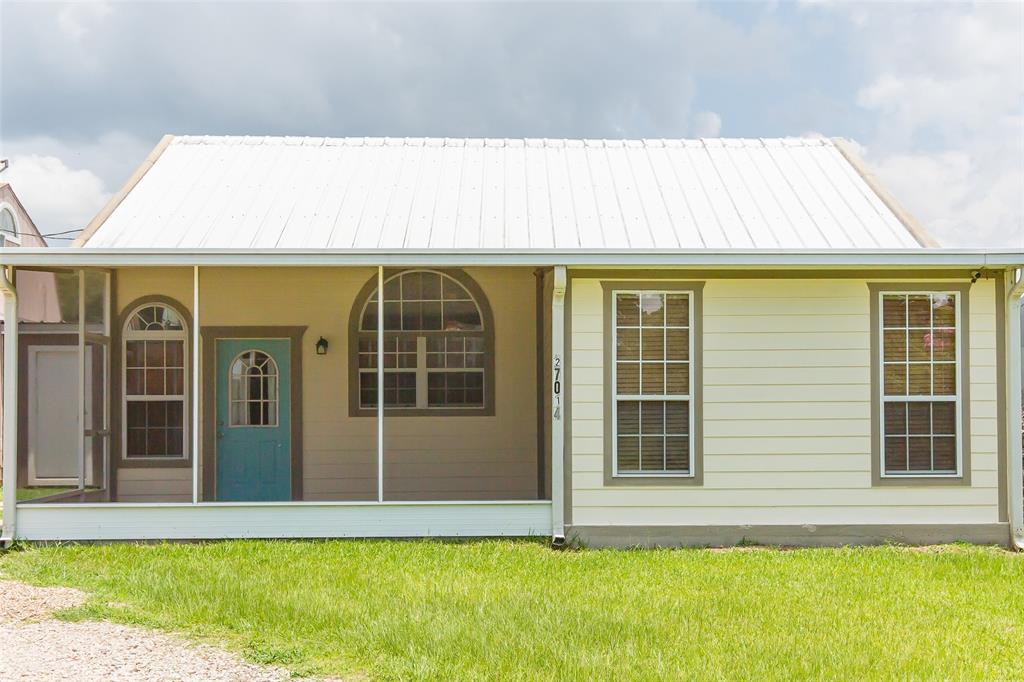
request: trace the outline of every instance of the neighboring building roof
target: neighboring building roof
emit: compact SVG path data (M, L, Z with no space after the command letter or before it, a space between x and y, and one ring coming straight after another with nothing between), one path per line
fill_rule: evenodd
M7 207L13 213L17 226L18 234L14 243L12 239L7 240L9 246L38 247L47 247L46 243L30 216L8 182L0 180L0 207Z
M19 295L19 320L23 322L53 322L61 320L58 302L56 282L52 273L22 271L17 274L17 283ZM47 247L46 243L30 216L8 182L0 181L0 207L11 210L16 222L18 234L17 241L8 238L4 244L5 248ZM4 317L4 312L0 308L0 323Z
M270 249L512 249L893 249L936 245L862 166L844 141L824 139L560 140L222 137L174 137L166 136L121 191L88 226L77 244L92 248Z

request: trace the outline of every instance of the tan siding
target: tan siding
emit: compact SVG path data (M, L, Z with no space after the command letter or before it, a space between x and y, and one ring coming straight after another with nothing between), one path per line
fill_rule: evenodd
M348 416L348 316L358 291L377 271L369 268L285 268L279 269L203 268L201 324L205 326L263 325L307 325L303 348L303 381L304 499L311 500L376 499L376 419ZM537 495L536 375L535 370L536 336L535 280L532 270L524 268L493 269L471 268L467 270L487 295L494 315L496 336L496 415L489 417L397 417L386 420L385 492L388 499L535 499ZM156 294L170 295L191 310L192 272L186 269L126 269L118 272L118 300L122 305L140 296ZM321 334L331 342L327 356L316 356L313 344ZM169 484L153 480L153 490Z
M153 468L118 469L117 499L121 502L192 502L192 469L182 468Z
M940 523L989 523L998 521L998 490L994 281L980 280L970 293L971 424L971 487L871 487L870 301L865 280L764 280L732 279L708 281L704 290L704 483L703 487L604 487L602 290L599 280L572 281L572 520L577 525L666 525Z

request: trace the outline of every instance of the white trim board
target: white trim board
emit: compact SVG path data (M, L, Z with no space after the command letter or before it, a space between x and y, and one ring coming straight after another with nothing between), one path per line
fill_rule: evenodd
M525 502L356 503L208 504L18 504L17 539L36 541L184 540L242 538L338 538L477 537L551 535L551 501Z
M640 267L744 267L753 266L799 268L835 267L839 268L888 267L904 269L920 267L1008 267L1024 265L1024 249L832 249L828 250L738 249L717 250L709 249L469 249L454 250L404 249L399 251L382 249L182 249L49 248L22 247L0 252L0 263L15 266L115 267L138 266L338 266L346 265L375 266L474 266L497 265Z

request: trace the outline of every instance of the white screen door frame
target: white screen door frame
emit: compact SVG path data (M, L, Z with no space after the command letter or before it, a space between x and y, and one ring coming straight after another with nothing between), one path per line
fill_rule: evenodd
M79 481L77 464L78 454L77 439L81 438L78 429L77 419L53 419L52 406L40 404L40 397L53 396L55 392L66 392L70 394L75 411L77 411L78 399L73 390L69 391L66 385L42 388L38 383L40 378L39 357L44 354L60 353L67 354L73 366L78 366L78 345L32 345L27 350L28 411L27 420L27 443L28 447L27 468L27 481L29 486L77 486ZM68 443L71 450L69 476L53 477L41 476L37 470L37 455L40 451L41 439L40 429L47 429L51 436L58 428L71 428ZM86 448L86 485L93 485L92 451ZM85 366L85 390L88 395L92 385L92 362L86 361ZM91 423L91 405L86 401L86 423Z

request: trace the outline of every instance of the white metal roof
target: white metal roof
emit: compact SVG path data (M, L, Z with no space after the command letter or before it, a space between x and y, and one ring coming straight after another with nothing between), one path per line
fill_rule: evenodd
M922 233L915 239L912 222L838 141L820 139L583 140L218 137L167 137L117 199L86 230L88 248L431 250L584 250L879 249L916 248L928 242Z

